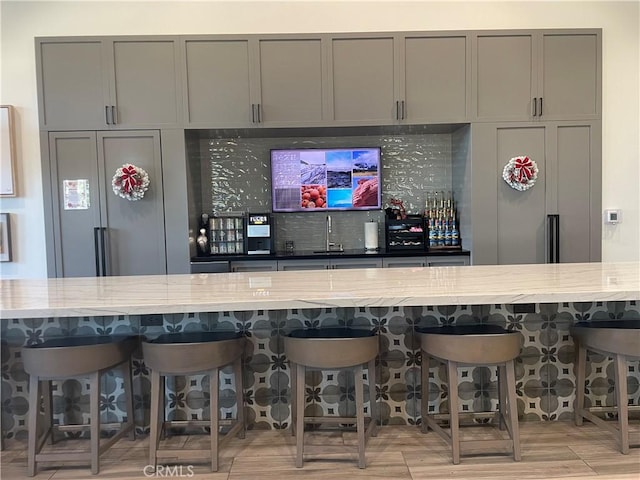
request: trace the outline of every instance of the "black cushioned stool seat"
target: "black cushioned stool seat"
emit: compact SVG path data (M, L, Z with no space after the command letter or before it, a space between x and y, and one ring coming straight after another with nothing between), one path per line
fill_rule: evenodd
M520 333L508 331L497 325L479 324L468 325L433 327L417 327L416 331L421 342L422 358L422 388L421 399L422 427L425 432L430 427L444 439L452 448L453 464L459 464L462 447L475 450L479 448L510 448L516 461L521 460L514 362L520 351ZM498 366L499 392L499 407L500 425L506 424L510 439L487 440L479 441L462 440L459 427L458 394L458 376L457 369L458 365L483 365ZM450 412L449 417L450 428L449 432L442 428L428 412L429 358L433 358L447 366L447 376Z
M629 438L628 416L630 408L627 401L627 382L626 373L628 360L640 358L640 320L606 320L575 323L570 330L577 346L575 422L581 426L584 418L614 434L620 446L620 451L624 454L628 454L630 445ZM612 357L614 361L616 407L592 408L585 407L585 393L584 389L586 378L587 350L599 352ZM618 428L594 414L598 411L616 410L618 417Z
M378 336L368 329L338 328L301 329L293 331L284 338L284 349L291 365L292 405L292 434L296 434L296 464L299 468L303 466L304 442L304 424L310 423L356 424L358 440L358 468L366 468L365 449L366 438L375 434L376 418L376 387L375 360L379 349ZM354 376L356 403L356 418L348 417L329 417L305 416L304 408L305 402L305 368L326 369L349 369L353 371ZM370 423L365 432L363 364L368 365L368 372L370 407Z
M79 460L90 462L93 475L99 473L99 457L119 439L128 432L134 438L134 422L132 393L131 354L138 344L138 337L124 336L80 336L47 340L40 344L24 347L22 353L25 370L30 376L28 431L28 476L35 475L38 462ZM72 378L89 379L90 391L90 425L58 426L54 427L52 417L51 380L62 380ZM117 367L122 370L126 404L126 421L122 423L118 432L107 441L100 442L100 376L103 372ZM90 451L77 453L68 452L62 453L51 452L40 453L44 443L48 438L53 442L53 428L61 430L90 428ZM44 403L44 424L40 419L39 408L41 395ZM44 429L43 434L39 437L40 429Z
M155 339L142 342L145 364L152 370L151 389L151 418L149 463L155 467L159 459L164 458L176 459L211 458L211 470L217 472L219 464L218 450L221 444L237 434L244 438L245 428L241 361L245 340L239 332L185 332L187 333L164 334ZM164 377L175 375L191 375L194 374L208 374L210 383L210 421L199 420L185 421L165 421L164 403ZM164 428L168 428L174 426L210 426L210 450L159 449L159 440ZM229 364L233 365L236 389L237 417L235 421L219 419L219 369ZM218 438L220 425L232 425L229 430L222 439Z

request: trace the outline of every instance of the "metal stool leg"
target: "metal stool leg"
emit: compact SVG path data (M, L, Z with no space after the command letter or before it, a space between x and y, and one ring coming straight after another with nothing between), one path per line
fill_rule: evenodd
M616 353L614 356L615 376L615 387L619 429L619 440L621 453L625 454L629 454L629 440L628 417L627 381L626 374L627 365L625 357Z
M303 464L304 438L304 403L305 373L306 367L303 365L296 365L297 374L296 383L296 468L302 468Z
M424 351L422 352L421 375L421 412L422 420L421 429L423 433L428 433L428 424L427 420L428 410L428 400L429 378L429 355Z
M131 361L129 358L122 366L123 382L126 405L126 411L127 417L126 426L131 428L129 435L130 440L135 440L135 422L134 418L133 395L132 373L131 366Z
M160 406L161 396L160 389L161 385L160 374L157 370L151 370L151 376L150 423L149 454L149 465L153 465L154 471L155 471L157 463L157 453L159 438L159 431L161 431L163 427L160 417Z
M372 436L377 436L377 424L379 420L378 413L377 397L376 384L376 377L375 358L368 362L368 376L369 388L370 408L371 422L373 422L372 431Z
M513 452L515 461L520 461L521 457L519 437L519 428L517 402L516 389L516 384L514 360L512 360L506 363L506 387L508 399L510 432L513 443Z
M234 363L234 373L236 385L237 420L242 426L238 436L239 438L244 439L246 434L246 425L244 413L244 394L242 372L242 357L239 357Z
M574 421L577 426L581 426L583 422L582 410L584 409L585 395L586 365L586 361L587 351L576 338L577 357L576 362L576 397L574 407Z
M100 436L100 372L95 372L90 375L90 444L91 468L92 474L97 475L99 472Z
M209 371L210 383L210 419L211 423L210 428L211 450L211 468L213 472L218 471L219 460L218 455L219 414L219 368L215 368Z
M457 363L452 361L447 361L448 373L449 394L450 416L450 427L452 446L452 450L453 464L460 464L460 445L459 424L458 401L458 388Z
M358 365L354 370L355 395L356 399L356 416L358 445L358 465L361 469L366 468L365 447L364 409L364 403L363 372L362 365Z
M502 364L498 366L498 388L499 400L498 404L499 408L499 429L504 430L507 417L507 397L508 395L507 390L509 387L507 380L506 366Z
M291 394L291 434L293 437L296 433L296 424L297 420L296 411L297 403L296 405L297 394L297 369L296 364L290 361L290 372Z
M35 475L36 471L36 462L35 457L37 453L38 433L39 402L40 398L39 391L39 380L37 376L31 374L30 378L29 397L28 435L28 475L31 477Z

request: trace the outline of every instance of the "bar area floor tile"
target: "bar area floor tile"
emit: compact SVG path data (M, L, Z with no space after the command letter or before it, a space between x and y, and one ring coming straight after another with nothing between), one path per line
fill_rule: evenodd
M308 431L305 438L305 460L303 469L295 468L295 437L282 430L248 431L245 439L233 439L220 450L220 472L211 472L207 462L165 466L155 474L148 468L148 438L122 439L102 456L100 475L92 477L89 466L72 462L40 464L36 478L56 480L73 479L112 479L185 478L226 480L299 479L339 479L346 478L438 480L451 479L465 480L480 479L541 479L640 480L640 448L632 448L629 455L621 455L611 435L588 423L578 428L569 422L521 422L522 462L514 462L510 453L464 455L459 465L452 465L450 448L433 432L422 434L416 426L386 426L379 429L377 437L370 437L366 452L367 468L358 470L355 449L357 441L354 431ZM27 479L26 440L6 440L6 449L0 454L0 479L5 480ZM186 437L169 437L163 441L174 448L208 448L208 437L203 435ZM464 439L494 438L493 431L483 427L462 427ZM86 440L61 440L54 447L71 452L89 448ZM630 426L632 445L640 442L640 423L634 420Z

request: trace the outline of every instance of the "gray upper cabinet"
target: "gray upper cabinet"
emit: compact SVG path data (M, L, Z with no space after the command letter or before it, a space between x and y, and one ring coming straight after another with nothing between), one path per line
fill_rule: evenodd
M259 123L271 126L287 126L316 125L321 124L324 118L324 87L323 43L321 38L276 38L276 39L258 39L259 69L259 97L256 101L255 114Z
M57 130L85 128L101 129L114 128L178 126L181 122L180 85L178 70L178 51L175 40L152 37L139 38L38 38L36 42L40 126L44 129Z
M291 38L285 37L255 38L186 37L184 41L185 57L185 82L187 86L185 93L186 120L190 126L230 128L239 127L320 125L323 120L325 108L323 57L323 44L321 38Z
M601 30L559 31L538 32L533 31L485 32L473 34L473 78L472 82L473 118L480 121L511 121L593 119L599 118L601 111Z
M354 36L333 36L330 40L330 50L329 75L331 88L332 108L334 124L357 125L391 124L397 121L399 91L395 71L396 55L395 48L395 39L393 35L380 35L363 38Z
M107 41L108 53L112 56L113 68L113 78L111 95L113 106L112 124L121 127L171 127L181 123L181 94L179 71L179 51L176 40L170 39L123 40Z
M401 90L399 98L399 119L407 123L448 122L467 122L470 91L471 65L470 44L466 34L453 35L405 35L400 43L403 52L400 57L403 61L399 68Z
M38 98L40 127L48 129L65 129L83 127L97 129L107 128L106 114L110 104L109 79L106 55L104 53L103 42L99 40L52 40L36 40L36 49L38 80Z
M248 39L212 39L203 37L186 39L184 43L185 55L185 105L186 109L185 120L190 126L217 127L229 128L250 126L252 122L251 60L250 43Z
M598 31L582 33L543 33L542 38L540 68L538 74L538 116L544 120L583 119L598 119L601 114L602 85L601 80L601 44Z

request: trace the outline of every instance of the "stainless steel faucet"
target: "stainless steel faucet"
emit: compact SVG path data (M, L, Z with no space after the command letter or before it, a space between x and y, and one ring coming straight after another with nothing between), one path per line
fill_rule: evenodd
M326 215L326 252L330 251L332 246L334 246L334 243L330 242L330 235L332 232L332 219L330 215Z
M331 242L332 224L332 219L330 215L326 215L326 243L325 250L328 252L333 251L342 252L343 248L341 244L336 245L335 242Z

